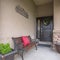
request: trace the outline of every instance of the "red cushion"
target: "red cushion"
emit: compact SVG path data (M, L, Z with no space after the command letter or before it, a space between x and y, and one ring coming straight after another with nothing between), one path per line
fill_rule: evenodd
M24 47L30 44L30 40L29 40L28 36L22 36L22 40L24 45Z

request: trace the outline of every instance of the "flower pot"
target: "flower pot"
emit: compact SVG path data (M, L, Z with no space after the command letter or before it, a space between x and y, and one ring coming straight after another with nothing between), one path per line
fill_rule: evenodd
M4 55L0 54L0 60L14 60L14 56L16 52L17 51L12 50L14 51L12 51L9 53Z
M56 49L59 54L60 52L60 45L59 44L55 44Z

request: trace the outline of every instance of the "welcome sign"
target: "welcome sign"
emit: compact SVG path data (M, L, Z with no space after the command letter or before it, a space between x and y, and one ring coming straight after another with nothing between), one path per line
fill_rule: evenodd
M28 18L28 14L23 8L18 5L17 7L16 5L16 12L17 12L23 16L27 18Z

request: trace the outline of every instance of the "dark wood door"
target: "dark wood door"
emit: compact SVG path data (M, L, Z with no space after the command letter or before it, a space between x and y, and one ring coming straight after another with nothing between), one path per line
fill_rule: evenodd
M51 16L47 16L49 17L41 17L37 19L37 27L40 20L40 31L38 33L38 27L37 30L38 34L37 32L38 35L36 35L38 39L39 37L40 41L52 42L50 41L52 41L53 29L53 17Z

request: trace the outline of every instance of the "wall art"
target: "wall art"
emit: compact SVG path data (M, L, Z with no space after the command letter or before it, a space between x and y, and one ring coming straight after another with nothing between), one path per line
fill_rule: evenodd
M18 5L19 6L16 6L15 10L16 8L16 12L17 12L23 16L27 18L28 18L28 14L23 8Z

